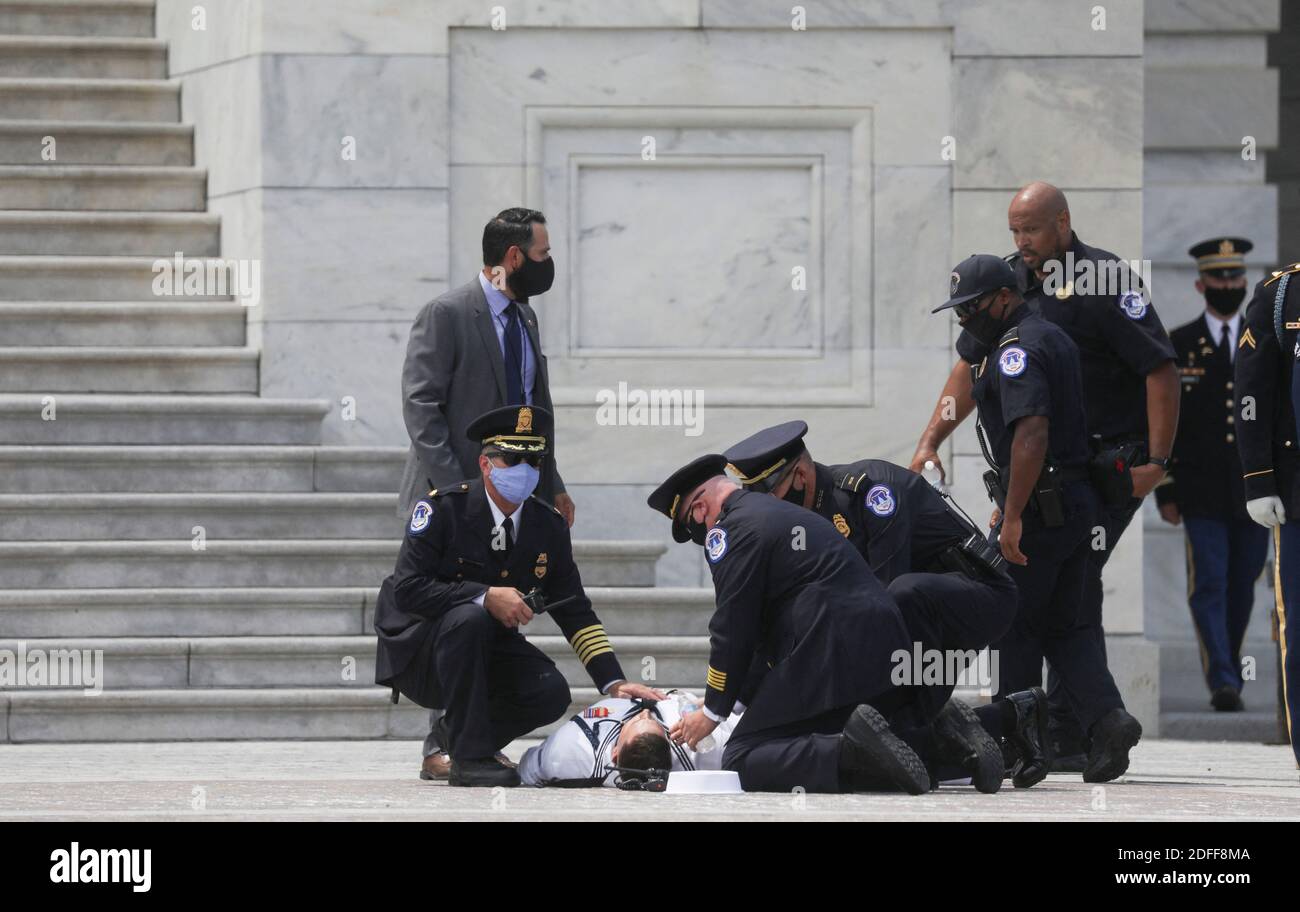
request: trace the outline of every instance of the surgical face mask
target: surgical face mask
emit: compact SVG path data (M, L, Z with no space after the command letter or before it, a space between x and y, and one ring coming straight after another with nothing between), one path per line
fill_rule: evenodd
M490 480L497 491L504 499L513 504L521 504L533 493L537 486L540 478L539 470L522 461L517 465L509 467L493 466L490 472Z
M534 260L525 253L523 264L508 277L507 283L517 297L526 298L542 294L550 289L554 281L555 267L553 258L549 257L541 261Z
M1234 314L1239 308L1246 294L1246 287L1226 288L1215 288L1207 286L1204 293L1207 304L1217 312L1227 316Z

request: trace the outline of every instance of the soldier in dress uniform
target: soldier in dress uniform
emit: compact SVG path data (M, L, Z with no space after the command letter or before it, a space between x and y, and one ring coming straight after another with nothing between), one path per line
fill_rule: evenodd
M1182 384L1181 422L1174 446L1171 473L1155 492L1162 519L1185 528L1189 603L1200 647L1203 671L1215 710L1234 711L1244 709L1240 695L1243 685L1240 652L1253 604L1254 586L1265 564L1269 533L1247 513L1241 464L1236 442L1236 396L1233 369L1242 320L1240 309L1247 290L1244 255L1253 248L1250 240L1224 236L1204 241L1189 248L1200 272L1196 287L1206 300L1205 313L1171 332Z
M438 735L451 756L450 783L455 786L518 786L518 772L495 755L511 741L561 717L571 703L569 687L551 659L518 632L539 611L549 611L597 687L606 695L661 700L663 693L626 680L603 627L583 589L565 518L555 507L533 495L550 446L552 417L541 407L513 405L491 410L470 424L466 433L481 446L480 477L435 490L415 504L393 574L384 580L376 607L375 626L378 634L376 681L424 707L445 709Z
M1294 404L1300 372L1294 369L1300 354L1297 332L1300 328L1300 263L1294 263L1258 284L1244 316L1244 324L1237 347L1234 376L1237 395L1237 443L1242 465L1247 510L1253 520L1273 530L1275 629L1281 652L1284 709L1292 748L1300 768L1300 707L1296 695L1300 680L1300 652L1296 648L1296 627L1300 622L1300 447Z
M738 771L745 790L831 792L850 791L884 783L916 795L930 788L925 762L962 766L982 791L996 791L1002 780L1002 754L968 706L950 698L952 684L898 686L892 680L898 654L911 655L914 643L942 649L963 625L949 606L927 602L910 606L915 615L907 619L855 550L828 521L784 501L747 491L725 473L725 457L710 453L679 469L650 495L648 505L671 519L674 540L703 545L715 586L716 610L710 622L710 655L703 711L690 714L670 731L674 740L694 747L732 713L741 695L750 692L748 679L757 659L768 665L725 749L722 767ZM982 648L983 643L967 643L962 648Z
M963 607L962 617L970 626L966 639L992 642L1003 636L1016 616L1017 589L997 548L952 501L914 472L883 460L865 459L850 464L829 466L814 461L803 440L809 428L804 421L791 421L759 431L724 451L730 469L747 489L772 495L815 512L826 519L851 543L901 606L914 599L940 599ZM1048 774L1046 696L1040 687L1007 696L1013 718L1007 742L1007 766L1017 787L1030 787ZM975 710L982 720L990 713L997 714L996 736L1002 736L1004 707L996 705Z

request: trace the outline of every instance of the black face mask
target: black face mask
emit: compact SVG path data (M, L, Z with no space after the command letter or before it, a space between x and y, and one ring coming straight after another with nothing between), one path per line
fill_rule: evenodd
M985 349L991 349L998 341L1005 330L1005 320L993 318L987 309L974 314L962 326L963 330L968 331Z
M523 265L508 276L507 283L517 298L528 298L545 293L552 287L555 271L555 266L552 256L538 262L525 254Z
M1207 286L1204 293L1207 304L1217 312L1227 316L1234 314L1239 308L1246 294L1246 287L1232 288L1212 288Z
M781 499L803 508L805 491L801 489L797 490L792 486Z
M692 542L702 547L705 545L706 535L707 531L704 523L698 523L688 519L684 524Z

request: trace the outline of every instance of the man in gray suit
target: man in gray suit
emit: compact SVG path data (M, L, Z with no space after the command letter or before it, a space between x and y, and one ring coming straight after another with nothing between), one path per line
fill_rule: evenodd
M470 423L483 414L506 405L537 405L553 413L546 359L541 349L536 315L528 300L549 290L555 274L545 217L540 211L512 207L501 212L486 224L482 240L484 268L473 280L438 297L423 307L411 328L402 376L404 419L411 443L401 482L398 515L405 523L416 503L432 489L477 477L479 449L465 434ZM572 527L576 510L551 457L546 462L536 495L553 503ZM431 731L425 742L421 779L447 779L450 761L438 741L436 722L441 712L431 714Z

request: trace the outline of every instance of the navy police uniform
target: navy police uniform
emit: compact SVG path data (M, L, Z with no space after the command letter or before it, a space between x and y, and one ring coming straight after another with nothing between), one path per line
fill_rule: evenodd
M896 687L892 678L896 654L912 655L913 629L927 629L923 648L979 649L984 645L964 642L959 631L960 612L944 612L944 606L917 605L915 611L929 614L909 621L855 550L832 524L790 503L739 488L726 498L715 522L702 539L715 589L716 609L710 621L710 657L706 677L705 712L716 721L729 717L757 661L768 667L725 748L722 766L738 772L745 790L835 792L852 789L853 783L842 779L840 769L841 734L858 704L870 703L918 728L938 714L951 694L952 684ZM726 460L710 454L680 469L649 497L650 507L672 518L674 539L684 542L691 537L678 517L682 499L707 479L723 474Z
M376 680L428 708L445 708L446 744L453 761L489 758L512 740L561 717L570 705L570 690L553 661L515 629L502 625L482 606L488 587L512 587L526 594L536 589L551 606L549 611L599 689L624 678L610 642L583 589L566 522L554 507L531 495L519 508L517 524L496 523L482 477L433 491L414 508L393 574L384 580L376 607L375 626L378 636ZM537 407L510 406L490 412L470 426L470 436L503 453L546 453L550 414Z
M813 462L816 479L811 510L829 521L859 553L909 617L919 616L908 609L914 601L928 601L960 606L966 641L992 643L1005 633L1015 616L1017 592L1001 556L972 523L960 517L937 490L917 474L885 460L867 459L833 467ZM748 489L771 494L807 452L803 440L809 427L802 421L792 421L759 431L724 452L730 468ZM802 506L805 492L791 489L785 498Z
M1218 306L1172 331L1171 338L1177 353L1181 387L1180 421L1169 476L1154 490L1159 506L1175 505L1185 528L1189 605L1200 647L1203 672L1216 709L1234 710L1243 708L1239 696L1243 686L1240 652L1253 604L1255 583L1265 564L1268 547L1268 529L1254 522L1247 512L1242 468L1236 441L1235 343L1241 336L1242 318L1235 309L1245 291L1242 287L1236 301L1218 302ZM1188 253L1196 259L1200 274L1226 280L1245 276L1244 256L1254 245L1241 238L1217 238L1194 245Z
M1099 511L1098 497L1087 476L1089 453L1084 424L1083 389L1078 348L1062 329L1022 304L1005 318L1001 339L991 348L964 346L963 359L970 355L973 387L986 454L998 475L990 490L1009 490L1015 422L1030 416L1048 417L1047 462L1022 517L1021 551L1029 558L1027 566L1007 565L1020 593L1020 610L1010 631L995 647L1000 651L1000 696L1040 685L1044 656L1058 672L1068 707L1086 730L1124 703L1107 668L1097 623L1082 603L1091 551L1092 530ZM1007 269L994 257L975 257L958 266L949 307L1012 284L1009 277L1000 282L981 273Z
M1075 344L1081 369L1084 422L1092 454L1131 446L1137 457L1134 465L1146 460L1147 443L1146 375L1177 357L1146 290L1109 288L1105 294L1085 293L1083 277L1091 272L1094 281L1121 260L1114 253L1082 243L1074 232L1063 260L1073 257L1076 272L1059 287L1048 287L1017 253L1006 258L1029 309L1064 330ZM1089 550L1082 609L1099 639L1099 648L1106 653L1102 621L1102 570L1141 503L1137 498L1115 497L1102 501L1097 523L1105 530L1101 548ZM1053 667L1048 678L1052 725L1058 741L1074 741L1080 736L1071 721ZM964 331L957 341L957 353L969 363L977 364L979 341Z
M1293 404L1300 391L1295 388L1300 372L1294 369L1300 354L1300 263L1295 263L1257 285L1247 308L1237 350L1234 375L1237 393L1237 442L1242 464L1245 496L1248 503L1278 497L1284 514L1272 523L1274 564L1275 628L1281 650L1284 705L1292 747L1300 767L1300 744L1296 736L1300 725L1300 708L1295 691L1300 685L1300 653L1297 649L1296 625L1300 623L1300 449L1296 446L1300 438Z

